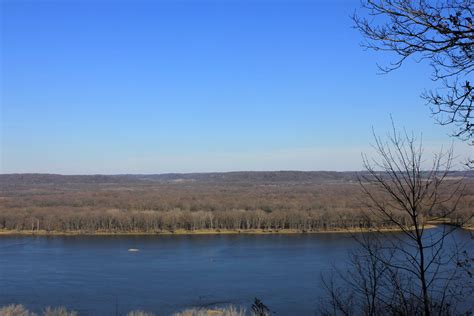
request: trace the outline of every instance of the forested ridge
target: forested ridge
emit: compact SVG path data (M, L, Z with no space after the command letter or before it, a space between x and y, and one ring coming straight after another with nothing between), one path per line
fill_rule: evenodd
M0 174L0 230L65 232L148 233L182 230L190 231L205 230L277 230L320 231L347 228L366 228L390 225L366 212L366 206L355 172L247 172L147 175L112 175L69 176L46 174ZM452 181L458 181L463 175L466 188L464 197L459 204L459 216L471 216L474 209L474 172L452 172ZM432 215L437 216L435 209Z

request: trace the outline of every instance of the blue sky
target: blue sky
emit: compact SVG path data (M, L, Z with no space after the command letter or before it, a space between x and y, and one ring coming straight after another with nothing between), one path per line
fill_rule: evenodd
M372 127L382 135L389 128L391 114L398 125L423 135L428 148L450 145L449 129L435 124L419 95L425 89L433 86L428 65L410 61L402 68L388 75L379 75L376 63L388 63L392 56L363 50L359 44L363 38L351 26L350 16L358 6L359 1L236 1L112 1L108 0L60 1L4 1L1 6L1 173L24 172L44 172L70 174L95 173L151 173L247 170L361 170L360 153L370 151ZM465 157L471 149L463 143L455 143L457 154Z

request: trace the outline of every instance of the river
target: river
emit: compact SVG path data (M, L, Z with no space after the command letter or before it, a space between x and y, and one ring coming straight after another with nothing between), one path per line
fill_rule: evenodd
M355 241L347 234L327 234L259 235L196 235L144 236L83 236L65 237L1 236L0 241L0 306L12 303L19 303L36 312L47 306L64 306L78 311L80 315L125 315L129 310L139 309L153 312L157 315L168 315L177 311L192 307L234 304L249 308L255 296L259 298L278 315L314 315L322 294L321 275L329 275L334 265L343 266L347 259L348 251L356 247ZM467 241L471 236L465 231L459 231L456 237ZM140 251L128 251L133 247Z

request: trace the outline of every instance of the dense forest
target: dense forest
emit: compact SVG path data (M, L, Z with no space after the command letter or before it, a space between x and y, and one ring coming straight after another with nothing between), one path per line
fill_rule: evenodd
M0 175L0 229L19 231L130 233L155 233L182 230L190 231L205 230L278 230L317 231L379 227L390 225L367 212L365 200L354 172L289 172L245 172L192 174L89 176L69 176L42 174L10 174ZM457 181L464 175L465 196L459 203L459 218L450 219L455 222L472 215L474 208L474 172L453 172L452 181ZM434 209L432 216L438 215Z

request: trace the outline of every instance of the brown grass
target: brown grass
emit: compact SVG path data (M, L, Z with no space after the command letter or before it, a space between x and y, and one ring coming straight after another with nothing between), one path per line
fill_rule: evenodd
M189 309L173 314L173 316L246 316L246 310L241 307L236 307L231 305L226 307L220 308L211 309L201 308L197 308Z
M131 311L126 315L129 316L155 316L155 314L153 313L140 310L133 310L135 311Z
M14 304L6 306L0 308L0 316L36 316L36 314L29 311L23 306L21 305L17 305Z

